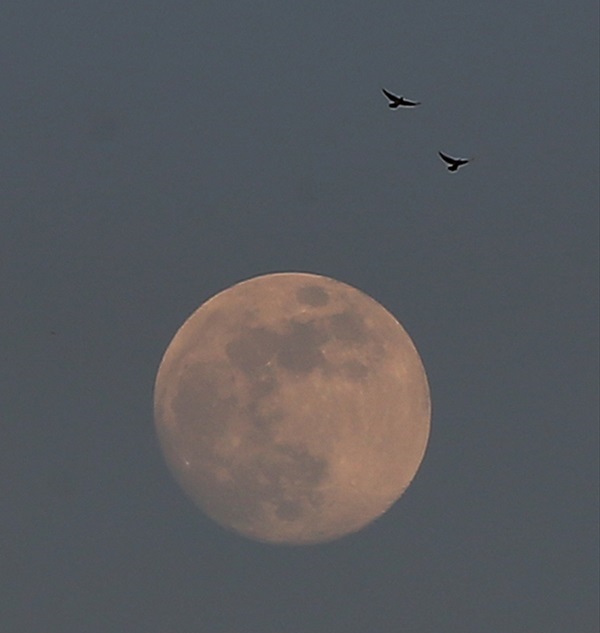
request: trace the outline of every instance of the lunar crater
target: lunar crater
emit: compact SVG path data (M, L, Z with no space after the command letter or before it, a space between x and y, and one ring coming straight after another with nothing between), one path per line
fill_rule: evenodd
M292 320L290 329L282 339L277 358L279 366L296 373L306 373L312 371L315 367L323 365L325 359L321 347L327 339L327 335L314 326L313 322L305 323Z
M273 358L281 346L280 335L276 332L270 329L263 327L254 327L243 330L240 336L227 343L225 348L227 356L235 366L244 372L251 374L257 369L266 365L271 358Z
M296 293L296 297L299 303L309 305L315 307L321 307L326 305L329 301L329 294L325 289L318 285L307 285L299 288Z
M364 320L354 312L347 310L332 315L329 320L329 326L331 333L334 338L349 342L356 344L364 344L368 342L372 336L365 325Z

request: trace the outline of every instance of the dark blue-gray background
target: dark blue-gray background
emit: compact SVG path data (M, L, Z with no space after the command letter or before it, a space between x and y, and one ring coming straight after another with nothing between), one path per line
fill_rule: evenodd
M371 2L63 1L4 0L0 9L0 295L2 320L0 570L3 585L0 628L8 633L174 633L360 633L596 632L598 556L598 9L596 0ZM271 547L244 540L213 525L180 492L163 463L152 426L153 381L163 352L179 326L206 298L242 279L271 271L319 272L356 286L390 309L412 335L428 371L433 403L432 435L424 462L408 493L380 520L363 532L331 544L301 548ZM391 111L380 91L381 86L424 102L417 110ZM456 174L446 172L437 150L476 159Z

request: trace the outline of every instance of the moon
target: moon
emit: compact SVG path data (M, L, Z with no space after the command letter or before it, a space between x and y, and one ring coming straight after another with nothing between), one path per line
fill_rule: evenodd
M404 328L380 303L350 285L321 275L293 272L268 274L243 281L215 295L193 313L174 336L159 365L154 392L155 426L165 460L182 489L207 515L222 526L248 538L269 543L297 545L327 542L360 530L385 513L404 492L421 464L429 437L431 408L427 378L419 354Z

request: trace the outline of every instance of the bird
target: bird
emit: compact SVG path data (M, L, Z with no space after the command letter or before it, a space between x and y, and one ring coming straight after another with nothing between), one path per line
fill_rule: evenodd
M400 106L408 107L412 107L420 105L420 102L410 100L406 99L402 96L399 97L382 88L382 91L386 97L390 100L389 107L394 109Z
M454 172L458 170L458 168L470 162L470 159L453 158L439 151L438 153L442 160L448 164L448 171Z

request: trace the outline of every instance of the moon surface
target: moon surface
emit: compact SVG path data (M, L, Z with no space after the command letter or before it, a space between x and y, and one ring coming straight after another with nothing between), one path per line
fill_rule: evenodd
M329 541L359 530L383 514L404 492L418 469L426 449L430 426L430 399L426 375L420 358L407 332L385 308L364 293L344 283L319 275L293 272L269 274L238 283L211 298L188 318L167 348L157 374L154 396L156 430L167 464L184 491L209 516L224 527L252 539L272 543L299 545Z

